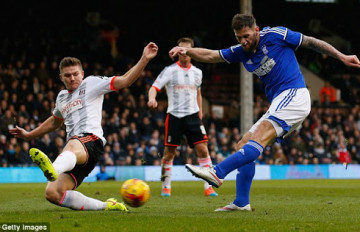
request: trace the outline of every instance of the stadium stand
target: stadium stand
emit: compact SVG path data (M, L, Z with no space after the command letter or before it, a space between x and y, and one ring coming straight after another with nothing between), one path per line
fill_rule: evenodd
M25 3L25 7L17 9L13 16L18 19L16 24L9 25L0 20L3 31L7 31L6 36L0 36L0 167L33 165L27 154L29 147L38 147L54 160L61 150L66 137L63 129L29 142L14 138L8 133L8 128L18 125L28 130L33 129L50 115L58 92L64 88L58 77L58 62L64 56L70 54L83 60L85 74L92 74L110 76L125 72L133 64L134 56L139 53L135 47L142 43L134 31L129 30L109 16L109 19L103 17L104 13L101 7L96 11L80 11L76 20L60 18L58 10L52 15L40 15L42 8ZM341 101L333 104L315 104L309 116L300 129L287 139L288 143L266 147L264 154L258 159L259 164L309 164L346 162L360 163L360 75L349 71L336 61L327 57L308 55L299 51L299 61L314 72L325 78L330 78L330 82L341 91ZM103 129L107 140L106 153L100 163L106 165L159 165L163 150L164 120L166 113L165 93L158 94L159 104L158 110L149 110L146 106L148 90L160 70L171 62L164 52L133 86L105 96L103 110ZM215 164L234 151L234 145L241 137L238 128L240 120L238 99L240 86L237 74L238 67L230 67L198 64L204 71L203 95L210 105L219 104L225 106L227 114L221 119L209 111L205 113L204 123L209 136L209 149L213 163ZM216 30L204 26L208 22L201 20L192 31L182 30L190 35L194 35L196 42L200 45L216 48L233 45L234 41L229 33L228 27L221 25ZM141 36L156 40L163 51L172 46L179 34L165 31L160 35L145 28ZM262 95L263 85L254 77L254 120L258 119L266 110L269 104ZM185 145L180 146L173 164L196 163L196 157L193 151ZM285 25L300 31L312 33L306 30L307 25L299 18L302 23ZM259 24L268 19L254 2L254 14L258 13ZM223 33L227 39L224 43L211 39L211 33ZM343 36L353 44L350 39L350 32L344 31ZM331 29L336 33L342 29L335 26ZM358 45L353 45L354 51L360 51ZM159 19L149 17L160 25ZM271 18L270 23L276 22L276 18ZM224 21L228 23L232 13ZM292 19L286 13L282 17ZM138 21L134 24L141 27Z

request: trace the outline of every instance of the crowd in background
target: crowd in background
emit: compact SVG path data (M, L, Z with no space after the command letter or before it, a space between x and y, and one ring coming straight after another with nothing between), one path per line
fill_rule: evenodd
M43 61L38 63L32 62L25 64L18 60L14 64L0 65L0 163L2 167L15 166L26 166L33 165L28 153L29 147L36 147L44 151L53 161L61 151L65 142L66 134L64 128L30 141L25 141L12 137L8 131L10 127L19 126L31 131L52 114L57 93L64 88L58 76L58 63L54 61L49 63ZM164 147L164 123L166 115L166 94L163 92L158 95L159 105L156 110L150 110L147 106L147 93L155 78L153 73L149 70L145 70L142 76L131 87L105 95L103 107L103 117L102 124L106 140L105 153L100 163L108 166L117 165L160 165ZM360 163L360 107L338 107L324 106L314 107L300 129L285 139L285 143L276 143L272 146L266 147L263 154L259 158L257 162L261 164L299 164ZM237 125L234 121L240 121L239 114L234 118L217 118L215 113L205 112L205 117L203 121L209 137L208 148L214 165L234 152L235 144L242 138ZM196 157L193 150L189 148L184 140L177 153L174 164L196 163ZM259 94L255 97L254 112L254 120L258 119L268 109L269 103ZM90 71L88 63L84 63L85 73L112 76L117 74L112 66L105 67L95 66Z
M165 51L173 46L178 38L185 35L193 37L196 45L217 49L236 44L230 25L232 15L237 12L237 2L233 2L236 6L214 2L197 1L192 4L193 9L199 9L203 12L213 10L216 3L219 15L215 18L190 15L193 11L188 11L188 17L173 16L172 10L162 12L163 16L148 10L150 5L155 10L154 4L162 5L163 3L145 2L141 4L127 4L131 2L114 1L115 7L103 7L104 3L92 2L85 6L79 2L71 8L61 2L37 4L22 2L22 7L13 7L11 2L3 2L7 14L0 14L0 25L5 33L0 38L0 167L33 165L28 153L29 147L36 147L43 150L53 161L62 150L66 137L64 128L30 141L24 141L10 136L8 129L17 125L31 131L52 114L57 93L65 88L58 77L58 63L61 58L70 54L82 59L85 76L91 74L109 76L122 74L132 66L136 56L141 55L143 37L156 42L162 51L138 81L128 88L105 95L103 107L103 129L106 140L105 153L100 162L105 165L160 165L164 147L164 122L166 115L166 93L158 94L159 105L156 110L151 110L146 106L148 89L161 70L172 62ZM341 102L337 101L329 103L326 99L313 107L311 113L305 121L300 129L285 139L285 143L276 143L272 146L266 147L263 154L257 162L261 164L287 164L360 163L360 76L350 72L339 62L334 59L299 49L297 56L301 63L320 76L328 78L331 84L341 90ZM207 95L211 110L212 99L233 100L226 103L232 112L231 117L217 118L216 113L205 112L203 121L209 137L209 151L214 165L235 151L234 146L242 136L239 131L239 93L229 89L216 92L221 86L240 86L227 79L228 85L224 85L224 75L238 73L238 65L209 65L197 64L204 72L203 92L211 92ZM295 15L288 9L299 10L314 10L318 14L317 5L311 8L306 5L282 5L281 13L268 15L267 4L272 7L272 2L265 1L260 4L254 1L254 11L260 26L275 26L281 21L294 30L300 30L307 35L313 35L307 29L310 18L306 15ZM254 78L254 122L266 111L269 105L263 94L263 85L258 78ZM327 21L331 29L339 32L349 40L356 38L354 28L344 28L346 17L330 17ZM173 164L196 163L195 153L182 141ZM208 78L216 82L216 88L211 89L205 83ZM333 73L340 74L338 79L329 79ZM341 13L337 8L333 6L330 10ZM187 5L179 5L180 9L186 10ZM64 10L65 11L73 17L64 17ZM353 43L353 48L358 49L358 43ZM159 31L155 28L172 28ZM347 16L357 17L355 13ZM174 7L170 3L169 10ZM234 12L226 11L234 8Z

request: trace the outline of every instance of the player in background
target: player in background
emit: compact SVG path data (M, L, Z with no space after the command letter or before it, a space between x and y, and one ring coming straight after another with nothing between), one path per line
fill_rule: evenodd
M165 142L164 156L162 160L162 169L161 173L162 189L161 196L171 196L171 179L173 160L176 154L176 149L180 144L182 135L186 135L190 147L195 149L198 158L198 162L202 168L212 166L212 163L207 146L208 138L202 122L202 97L200 89L202 81L202 71L191 64L191 58L186 55L179 55L179 60L173 64L164 68L154 82L148 93L149 99L147 104L151 108L156 108L158 104L156 100L157 92L165 86L168 98L168 104L167 115L165 123ZM190 38L183 37L176 42L181 47L190 48L194 46L194 41ZM217 196L217 194L213 189L206 181L204 185L205 191L205 196Z
M128 87L140 76L146 66L157 54L158 48L156 44L151 42L144 48L143 53L138 63L122 76L107 77L93 76L89 76L84 79L84 73L81 62L78 58L68 57L63 58L59 66L60 72L59 77L67 89L59 92L56 101L56 105L52 115L38 127L29 132L19 127L10 130L11 134L19 138L30 140L41 136L55 130L65 124L67 135L67 142L62 152L53 163L49 159L44 153L35 148L30 149L29 153L34 163L38 165L44 173L48 181L45 193L47 200L54 204L76 210L111 210L128 211L125 205L112 198L104 202L99 200L88 197L75 190L82 182L85 177L91 172L104 152L104 146L106 142L101 125L103 98L106 93Z
M283 27L266 27L260 30L253 16L245 14L236 14L232 20L232 27L236 38L239 44L226 49L218 50L213 50L202 48L193 48L175 47L168 52L171 58L179 55L187 55L198 61L212 63L222 62L233 63L243 62L246 69L259 77L265 84L265 93L271 104L268 110L250 129L237 144L237 152L231 155L214 167L206 168L200 168L190 165L186 165L187 169L195 175L207 181L215 187L219 187L228 173L238 168L238 173L236 177L236 199L231 203L215 211L251 210L249 199L250 190L255 171L255 161L262 152L265 146L272 143L276 138L280 139L289 134L300 125L310 112L311 106L310 96L294 53L299 47L312 49L320 53L329 55L341 61L347 66L359 68L360 64L359 59L354 55L345 55L326 42L320 40Z

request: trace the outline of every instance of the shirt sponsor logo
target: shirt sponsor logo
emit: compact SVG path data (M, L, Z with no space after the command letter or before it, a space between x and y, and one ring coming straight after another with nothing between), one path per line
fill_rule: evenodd
M198 88L196 86L192 85L178 85L173 88L177 91L195 90Z
M61 110L61 114L62 114L64 118L69 114L75 111L76 110L81 109L83 106L82 101L81 99L77 99L69 103Z
M258 76L263 76L269 73L276 64L275 60L266 56L265 56L261 63L260 67L253 71L254 74Z

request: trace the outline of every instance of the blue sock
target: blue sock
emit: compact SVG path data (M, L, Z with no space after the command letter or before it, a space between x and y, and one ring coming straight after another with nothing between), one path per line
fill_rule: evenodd
M236 198L233 203L238 206L242 207L250 203L249 198L252 181L255 174L255 162L248 163L250 164L245 165L238 169L239 172L236 177Z
M260 144L255 141L251 140L249 140L243 147L243 148L233 154L229 156L224 160L215 166L216 175L221 179L224 179L228 173L229 174L232 171L243 166L244 165L249 163L257 159L259 155L263 152L263 148Z

